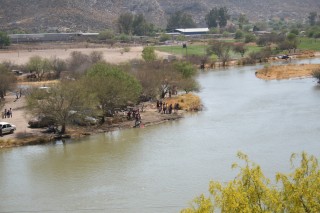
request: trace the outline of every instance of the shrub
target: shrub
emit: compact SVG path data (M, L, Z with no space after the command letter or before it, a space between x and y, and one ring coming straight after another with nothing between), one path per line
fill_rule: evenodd
M123 50L125 52L130 52L131 48L130 50L130 47L124 47Z
M159 38L160 42L164 42L170 40L170 35L166 34L161 34L160 39Z
M312 75L312 77L316 78L318 80L318 84L320 84L320 69L315 69L317 70L313 70Z
M241 30L237 30L235 34L235 37L233 38L238 39L242 39L244 35L244 34Z
M245 38L245 43L255 42L256 40L256 36L253 34L250 33L246 35Z
M146 62L155 61L157 57L157 56L155 52L155 48L150 46L147 46L146 48L145 46L142 52L142 56L143 58Z

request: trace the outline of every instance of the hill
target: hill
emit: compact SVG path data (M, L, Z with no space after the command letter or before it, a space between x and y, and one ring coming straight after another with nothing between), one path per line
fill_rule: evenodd
M160 27L166 26L166 21L169 15L177 11L181 10L192 14L199 26L205 26L204 21L205 14L214 7L226 6L232 16L236 17L241 13L246 14L249 19L254 21L264 19L271 18L302 19L307 17L309 12L316 11L320 8L320 0L267 0L200 0L182 0L178 1L166 0L40 0L0 0L0 29L8 30L19 29L26 29L31 32L54 31L58 30L61 31L94 31L109 28L115 28L115 21L120 14L126 12L143 13L147 20Z

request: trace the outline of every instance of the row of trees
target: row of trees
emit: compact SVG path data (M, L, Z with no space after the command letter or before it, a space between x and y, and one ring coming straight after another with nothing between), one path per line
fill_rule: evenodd
M124 13L119 16L117 23L119 32L129 35L139 35L137 36L146 35L151 35L155 30L154 26L146 21L145 17L141 14L135 15L131 13ZM171 31L177 28L193 28L197 26L191 15L181 11L172 14L168 19L167 24L167 28L166 26L167 31ZM205 17L206 23L209 28L214 28L219 26L222 28L226 26L227 22L230 18L230 16L226 7L222 7L220 8L213 8Z
M320 173L317 159L313 156L309 156L305 153L302 153L300 159L300 165L296 167L294 171L288 174L277 173L275 180L277 184L271 184L270 180L266 178L259 166L249 161L248 156L242 153L238 153L238 157L244 161L244 166L240 166L235 164L231 167L240 169L239 175L234 180L224 184L216 181L211 181L209 188L210 196L201 195L195 199L192 206L181 211L183 213L199 213L228 212L232 213L241 212L271 212L275 213L290 212L308 213L315 212L320 212L320 189ZM291 158L292 167L297 158L297 154L293 154Z
M150 35L155 32L154 31L154 25L150 23L147 22L143 14L140 14L134 15L131 13L125 13L120 15L117 21L118 27L119 32L122 33L129 35L136 35L140 36L145 35Z

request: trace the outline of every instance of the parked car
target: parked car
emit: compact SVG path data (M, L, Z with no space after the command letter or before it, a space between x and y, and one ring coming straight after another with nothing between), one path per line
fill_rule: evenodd
M12 72L16 75L21 75L25 73L19 70L12 70Z
M39 116L39 117L31 119L28 123L30 128L40 128L47 127L53 125L54 125L54 119L50 117L46 116Z
M12 124L5 122L0 122L0 127L2 130L2 134L7 134L12 133L16 130L16 126Z

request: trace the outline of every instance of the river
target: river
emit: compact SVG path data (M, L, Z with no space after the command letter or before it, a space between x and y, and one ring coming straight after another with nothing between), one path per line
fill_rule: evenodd
M199 94L205 107L204 111L187 115L184 119L141 129L130 129L91 136L78 141L0 150L0 212L43 212L178 212L188 205L192 199L202 193L207 193L209 181L213 179L225 182L234 178L238 171L230 169L233 162L240 162L236 156L238 150L248 154L251 160L261 165L266 176L273 179L276 172L290 172L290 156L292 152L300 153L304 151L319 157L320 119L319 109L320 101L320 88L315 79L309 78L274 81L267 81L255 78L254 72L262 66L247 66L215 71L207 71L200 74L198 80L203 88ZM300 63L320 63L320 59L298 61Z

